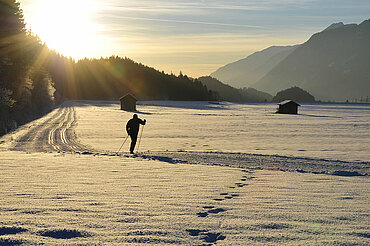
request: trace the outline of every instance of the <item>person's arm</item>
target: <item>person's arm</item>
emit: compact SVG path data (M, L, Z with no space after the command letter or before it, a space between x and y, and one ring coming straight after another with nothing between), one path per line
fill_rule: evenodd
M127 122L126 126L126 130L128 134L129 134L129 133L131 129L130 124L131 126L130 122L131 121Z
M145 125L146 123L146 119L142 120L140 120L140 124Z

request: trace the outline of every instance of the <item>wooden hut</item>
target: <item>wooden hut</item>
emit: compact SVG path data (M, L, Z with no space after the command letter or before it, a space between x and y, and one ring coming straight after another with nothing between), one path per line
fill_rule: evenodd
M138 101L132 94L128 93L120 98L121 106L121 110L130 111L136 111L136 102Z
M286 100L279 103L278 104L278 109L276 113L289 114L297 114L298 112L298 106L302 106L297 103L291 100Z

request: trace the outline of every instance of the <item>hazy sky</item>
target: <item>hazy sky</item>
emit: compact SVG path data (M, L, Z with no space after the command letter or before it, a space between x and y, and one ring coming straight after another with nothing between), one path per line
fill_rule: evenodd
M272 45L292 45L305 42L313 33L318 32L335 22L358 23L370 18L370 0L230 0L226 1L214 0L114 0L21 0L27 26L52 48L74 58L89 57L104 57L112 55L126 56L157 69L178 74L180 70L185 74L195 77L209 74L222 65L241 59L254 52Z

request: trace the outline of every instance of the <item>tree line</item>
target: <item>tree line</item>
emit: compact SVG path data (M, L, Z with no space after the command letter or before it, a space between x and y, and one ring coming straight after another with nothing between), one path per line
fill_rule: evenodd
M53 80L56 91L55 96L56 98L80 100L116 100L126 93L131 93L140 100L213 100L216 96L214 92L210 91L199 81L182 74L177 76L173 74L168 74L156 70L152 68L136 62L126 57L111 56L110 58L90 59L86 58L77 62L72 62L62 56L56 56L54 61L50 62L51 67L49 72Z
M108 58L75 60L64 56L48 48L38 37L27 30L20 4L14 0L0 0L0 136L16 126L25 123L48 112L54 105L62 102L67 99L82 100L115 100L127 93L131 93L141 100L213 100L217 98L217 93L211 91L199 81L182 74L178 75L164 73L134 61L126 57L112 56Z
M52 81L41 61L41 55L48 51L47 47L41 43L37 36L33 35L26 29L20 4L13 0L1 0L0 3L0 133L6 133L8 129L15 128L17 124L21 124L29 120L46 111L53 101Z

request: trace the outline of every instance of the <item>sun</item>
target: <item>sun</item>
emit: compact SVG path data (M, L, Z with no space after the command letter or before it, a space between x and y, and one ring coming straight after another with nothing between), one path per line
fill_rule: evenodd
M37 0L33 2L33 10L32 19L30 25L31 31L36 34L46 43L49 48L54 49L66 56L69 56L75 59L80 59L86 57L93 57L96 50L94 46L98 38L97 31L97 26L93 21L93 15L98 9L97 3L91 0Z

